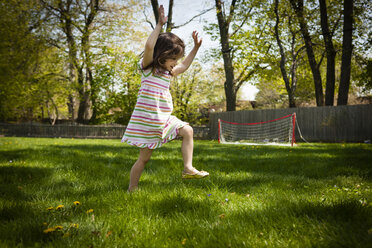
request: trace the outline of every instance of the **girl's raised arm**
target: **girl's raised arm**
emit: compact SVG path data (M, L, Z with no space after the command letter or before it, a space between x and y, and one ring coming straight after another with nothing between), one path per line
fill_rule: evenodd
M145 67L149 65L153 62L153 54L155 45L162 28L163 25L167 22L167 18L164 14L164 10L163 5L160 5L159 10L159 17L158 22L155 28L150 35L146 42L145 47L142 64L142 67Z
M198 39L198 32L193 30L192 37L194 41L194 46L190 53L187 56L182 62L174 67L172 71L172 75L175 76L184 72L188 69L196 55L198 51L198 50L202 43L202 38Z

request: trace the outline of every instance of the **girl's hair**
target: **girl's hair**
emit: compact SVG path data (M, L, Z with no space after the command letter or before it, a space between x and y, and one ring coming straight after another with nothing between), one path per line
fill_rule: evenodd
M151 68L156 69L160 69L165 70L164 66L166 59L176 59L184 56L185 49L185 45L183 41L176 35L172 33L166 32L168 33L161 33L158 38L154 48L153 57L153 62L144 68L145 70Z

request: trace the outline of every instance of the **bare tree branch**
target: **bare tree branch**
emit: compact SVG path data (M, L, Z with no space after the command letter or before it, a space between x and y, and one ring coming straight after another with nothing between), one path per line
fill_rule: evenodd
M231 37L237 33L242 27L246 22L249 17L249 15L253 8L250 8L244 19L237 29L234 31L233 32L230 36Z
M236 0L232 0L232 2L230 8L230 12L228 17L226 21L227 25L230 25L230 23L234 14L235 7L236 1Z
M154 29L155 28L152 22L149 20L147 14L146 16L146 12L144 9L143 13L145 17L145 21L150 24L151 28Z
M177 28L184 26L188 24L194 20L196 18L201 16L210 11L214 9L214 7L212 7L203 11L197 15L196 15L186 22L182 24L175 26L173 26L174 29Z

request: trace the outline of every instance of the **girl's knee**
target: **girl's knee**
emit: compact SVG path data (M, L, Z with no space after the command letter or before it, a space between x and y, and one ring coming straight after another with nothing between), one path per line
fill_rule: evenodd
M191 126L187 125L181 128L179 134L181 135L179 136L186 137L191 137L192 139L193 135L193 128Z
M151 157L145 157L141 156L143 157L139 157L139 159L138 159L141 163L145 165L146 164L149 162L150 158Z
M141 163L146 164L150 159L152 154L152 150L145 148L140 150L140 154L138 159Z

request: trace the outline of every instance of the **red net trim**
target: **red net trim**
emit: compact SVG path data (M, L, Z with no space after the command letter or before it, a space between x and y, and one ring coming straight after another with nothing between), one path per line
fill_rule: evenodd
M290 117L294 114L290 114L286 116L285 116L275 119L267 121L254 123L241 123L231 122L225 121L220 119L221 122L227 123L235 125L254 125L268 123L273 122L286 118Z

